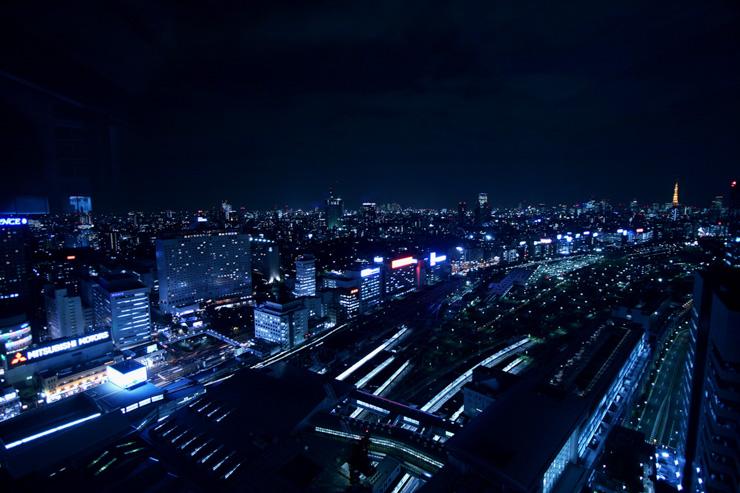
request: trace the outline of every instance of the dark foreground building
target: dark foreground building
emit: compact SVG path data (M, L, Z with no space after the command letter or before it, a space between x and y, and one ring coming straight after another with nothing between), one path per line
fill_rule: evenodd
M449 491L517 493L578 492L586 484L591 467L603 447L603 441L626 408L636 381L644 367L647 354L645 333L634 326L617 325L600 327L564 360L547 371L534 374L501 393L484 411L447 442L449 463L426 487L425 492Z
M685 381L686 404L688 408L686 459L686 486L692 491L712 493L740 491L740 403L740 274L735 268L696 273L689 356Z

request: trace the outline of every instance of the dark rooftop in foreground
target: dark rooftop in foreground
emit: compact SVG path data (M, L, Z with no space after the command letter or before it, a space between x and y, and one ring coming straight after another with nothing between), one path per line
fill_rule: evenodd
M290 465L298 465L307 474L319 466L311 461L311 453L306 454L295 434L307 425L310 417L319 412L329 410L336 404L338 396L346 395L351 386L332 379L285 365L277 365L265 370L242 370L219 384L209 386L206 394L173 414L170 418L149 430L155 446L166 460L174 464L178 474L185 474L198 484L253 491L304 491L310 481L298 481L291 471ZM181 434L183 438L173 444L173 438ZM214 454L201 462L212 450ZM191 443L184 445L191 438L195 438Z
M551 367L531 375L512 387L503 398L495 402L446 443L454 462L466 464L467 472L482 479L484 484L505 484L514 491L529 492L536 491L547 468L576 427L595 407L641 336L642 331L623 326L608 326L596 341L590 341L598 350L582 361L567 375L568 385L553 385L548 381L554 369L562 369L563 364L554 363ZM565 361L572 361L574 354L572 353Z

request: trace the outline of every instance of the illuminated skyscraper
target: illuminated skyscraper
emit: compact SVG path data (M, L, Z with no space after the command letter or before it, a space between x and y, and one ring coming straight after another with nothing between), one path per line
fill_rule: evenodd
M268 301L256 307L254 311L254 317L255 337L280 345L285 350L300 344L304 341L308 325L309 310L299 301L294 301L286 303L277 303Z
M269 284L280 280L280 273L279 252L277 244L272 240L261 237L250 237L250 248L252 260L251 261L253 269L261 273L264 277L265 281Z
M28 258L27 252L28 222L26 218L12 217L0 217L0 303L16 300L23 298L27 290Z
M230 231L198 231L167 239L158 239L156 243L156 253L160 306L166 313L173 313L176 308L195 304L206 300L224 298L234 296L248 296L251 292L250 236Z
M151 337L151 317L150 312L149 289L134 276L124 275L113 275L108 277L100 278L93 290L95 328L110 328L111 337L116 345L123 348L135 346L148 341Z
M389 298L400 296L419 288L419 264L417 259L411 256L408 256L385 262L384 288L384 295Z
M715 272L703 272L696 275L690 334L690 346L684 384L684 402L688 410L686 448L687 479L692 483L690 491L705 492L740 492L740 455L737 431L740 427L740 391L738 387L738 371L740 364L740 289L736 272L728 270Z
M302 255L297 258L295 263L296 269L296 280L294 292L296 297L316 296L316 277L315 258L311 255Z
M343 200L339 197L335 197L333 191L330 190L329 198L326 201L326 221L328 229L331 230L335 229L341 225L341 222L344 212Z

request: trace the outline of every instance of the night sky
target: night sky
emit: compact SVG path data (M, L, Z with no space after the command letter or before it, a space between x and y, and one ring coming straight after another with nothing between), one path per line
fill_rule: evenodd
M690 204L707 205L713 196L724 192L740 161L740 4L735 1L511 1L451 2L426 1L320 2L167 2L107 1L101 2L10 2L3 8L1 69L85 102L107 108L123 122L126 132L121 147L123 178L110 196L96 202L115 210L209 207L226 198L239 207L268 208L275 206L310 207L319 205L331 186L353 207L363 200L435 207L455 206L460 199L472 204L478 191L487 191L494 206L509 206L524 202L576 202L593 198L668 202L675 177L682 183L682 200Z

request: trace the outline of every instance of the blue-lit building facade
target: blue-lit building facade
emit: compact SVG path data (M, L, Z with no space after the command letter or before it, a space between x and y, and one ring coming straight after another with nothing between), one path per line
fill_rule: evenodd
M593 337L583 340L578 350L563 356L563 360L552 362L553 371L540 374L545 378L528 378L496 385L493 398L477 403L481 408L459 433L447 442L453 474L479 477L484 486L479 491L507 491L523 493L560 493L581 491L588 478L583 474L575 474L577 481L570 483L574 475L567 472L587 471L597 458L603 439L634 398L634 389L646 366L649 352L646 333L637 327L606 325L595 330Z
M603 422L611 405L616 401L618 395L628 402L640 371L644 368L648 349L647 344L647 336L644 332L636 341L631 341L627 337L618 343L632 345L630 350L625 351L626 358L619 362L619 370L613 375L604 392L594 398L595 405L591 405L583 416L583 420L577 425L548 467L542 479L542 493L549 493L554 489L559 479L569 464L584 460L589 453L589 445ZM607 360L603 367L609 366L611 362ZM614 351L620 351L621 347L617 346Z
M379 306L382 301L381 267L370 265L359 270L360 286L360 302L359 311L363 314L371 312Z
M109 328L114 343L121 348L131 347L148 342L152 336L152 330L149 293L149 289L142 283L133 277L123 275L124 276L101 277L93 289L94 305L94 324L97 329Z
M316 272L315 257L311 255L300 255L295 262L296 276L294 294L297 297L311 297L316 295Z
M304 342L308 327L309 311L300 300L284 303L266 302L255 307L254 314L254 321L255 337L277 345L284 349L289 349Z
M434 285L448 278L450 274L450 264L447 260L447 255L433 251L424 257L423 271L423 285Z
M248 235L227 231L204 231L185 234L174 238L156 240L156 259L159 288L159 298L160 308L166 313L175 313L178 308L190 306L206 301L234 297L246 297L251 295L251 274L250 239Z
M356 267L343 271L335 271L325 272L322 276L322 284L323 296L331 323L335 324L339 321L353 318L360 314L367 314L378 308L383 301L382 278L382 266L375 264L359 263Z
M740 288L730 272L711 272L696 273L688 354L684 379L683 395L687 418L681 431L686 438L685 453L686 468L684 485L691 491L714 493L737 492L740 488L740 390L740 295Z

